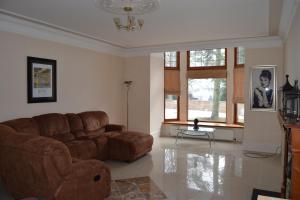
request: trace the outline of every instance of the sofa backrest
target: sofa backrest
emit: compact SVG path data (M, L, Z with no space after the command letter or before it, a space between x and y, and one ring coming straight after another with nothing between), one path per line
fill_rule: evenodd
M88 112L83 112L78 114L80 117L82 121L83 125L85 131L89 132L96 131L100 131L105 132L105 126L108 125L109 121L108 115L105 112L101 111L90 111Z
M109 121L108 115L102 111L89 111L77 114L71 113L66 114L52 113L36 116L32 118L21 118L8 121L0 123L15 129L15 131L25 133L29 135L37 136L39 135L43 136L52 137L61 141L69 141L74 139L74 134L76 137L78 133L83 134L87 134L91 132L106 132L105 128Z
M66 116L62 114L56 113L49 113L51 114L46 114L33 117L33 119L35 119L40 129L40 132L42 136L52 137L58 135L63 134L70 133L70 128L68 120Z
M39 127L35 120L31 118L18 118L20 119L16 119L4 122L2 124L6 125L12 128L18 132L22 132L31 135L40 135L40 132Z
M71 172L72 164L71 156L66 146L62 143L53 139L39 136L35 136L16 132L12 129L4 125L0 125L0 175L3 182L12 195L16 198L20 198L33 195L39 197L50 198L67 175Z
M7 133L16 133L16 130L11 127L4 124L0 124L0 133L4 132Z
M79 115L73 113L69 113L65 115L67 117L69 124L71 132L74 133L79 131L83 131L84 129L83 123Z

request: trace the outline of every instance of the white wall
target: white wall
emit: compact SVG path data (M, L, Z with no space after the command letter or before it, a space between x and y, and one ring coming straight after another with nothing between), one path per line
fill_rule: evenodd
M31 117L35 115L53 112L65 113L70 112L78 112L90 110L103 110L107 112L110 118L112 123L123 123L122 102L123 62L123 58L99 53L92 51L60 44L4 32L0 32L0 121L21 117ZM27 104L27 56L39 57L44 58L53 59L57 61L57 102L53 103L43 103Z
M154 53L156 54L151 54L150 59L150 132L154 134L155 133L159 133L162 123L164 120L164 58L162 53Z
M277 112L257 111L250 111L250 99L249 94L250 84L250 71L252 66L263 65L277 65L277 85L280 86L282 85L283 65L283 48L277 47L279 48L260 48L246 49L245 76L246 77L245 86L245 120L244 137L243 148L246 150L266 152L270 152L274 153L276 149L281 143L281 130L277 115Z
M138 131L148 133L150 133L150 56L140 56L136 57L125 58L124 80L129 80L134 82L129 92L129 125L128 129L134 131Z
M293 20L290 31L289 32L287 40L285 44L285 66L284 73L290 75L290 82L292 85L295 79L300 80L300 29L300 6L298 6L298 8Z

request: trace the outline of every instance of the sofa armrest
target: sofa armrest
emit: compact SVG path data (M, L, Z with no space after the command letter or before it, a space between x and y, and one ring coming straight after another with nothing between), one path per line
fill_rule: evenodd
M112 124L107 124L105 128L106 132L111 131L116 131L121 132L126 130L126 127L124 125Z
M55 197L55 199L83 199L96 200L103 199L110 194L111 178L110 170L99 160L76 160L72 165L72 169L69 175L65 179L65 180L57 190ZM76 192L70 193L74 188L76 188Z
M75 137L77 140L85 139L89 139L88 138L87 134L83 131L74 131L76 132L72 132L72 133Z
M26 134L1 131L0 138L0 175L2 180L14 198L19 199L28 196L34 196L49 199L53 196L55 192L65 177L69 175L72 168L71 156L66 146L62 143L53 139L40 136L34 136Z

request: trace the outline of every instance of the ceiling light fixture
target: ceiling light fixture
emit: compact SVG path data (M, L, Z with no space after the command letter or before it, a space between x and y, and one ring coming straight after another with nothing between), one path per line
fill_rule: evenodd
M144 24L144 20L140 18L136 20L134 16L135 15L142 15L153 11L157 9L159 5L159 0L95 0L97 6L111 13L119 15L123 15L127 16L127 21L125 25L124 26L120 17L115 17L113 20L116 27L119 30L133 31L137 29L141 30Z

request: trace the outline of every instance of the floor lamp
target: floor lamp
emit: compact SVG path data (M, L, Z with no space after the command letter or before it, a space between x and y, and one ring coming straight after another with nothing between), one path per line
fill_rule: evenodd
M126 130L128 130L129 122L129 91L133 82L134 81L124 81L124 83L126 87L127 91L126 89L126 105L127 103L126 107L126 111L127 115L126 120L127 122L126 123L127 127L126 125Z

